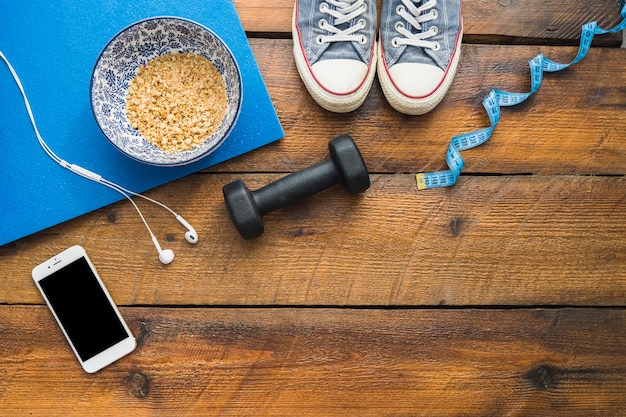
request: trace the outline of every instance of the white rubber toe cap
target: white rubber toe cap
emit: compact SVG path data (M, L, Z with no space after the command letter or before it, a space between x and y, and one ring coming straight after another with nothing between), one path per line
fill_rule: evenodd
M399 91L405 95L411 97L424 97L433 93L441 84L444 77L444 72L438 67L434 65L415 63L401 63L392 66L389 70L390 77Z
M326 90L334 94L348 94L352 93L362 86L367 74L368 68L366 64L360 61L344 59L320 60L311 67L312 72L319 85Z

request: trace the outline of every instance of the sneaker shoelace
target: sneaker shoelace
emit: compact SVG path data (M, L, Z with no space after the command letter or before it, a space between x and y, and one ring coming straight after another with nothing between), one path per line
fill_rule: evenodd
M402 4L396 8L396 13L406 21L408 25L402 22L398 22L395 27L396 31L404 37L396 37L391 40L394 46L408 45L435 50L439 50L440 46L438 42L427 40L438 33L438 27L434 25L430 27L427 31L423 30L422 24L437 19L439 13L433 8L437 5L437 0L430 0L418 7L415 5L422 0L402 0Z
M350 22L362 15L366 10L365 0L326 0L320 4L319 9L321 13L330 15L333 19L332 23L322 17L318 23L320 28L331 33L330 35L319 35L316 41L320 44L331 42L356 41L364 45L367 41L365 35L356 32L366 27L366 20L361 18L345 29L339 29L337 26Z

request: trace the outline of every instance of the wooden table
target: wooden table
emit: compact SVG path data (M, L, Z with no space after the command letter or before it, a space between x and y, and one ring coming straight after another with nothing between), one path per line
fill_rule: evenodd
M305 90L293 63L290 20L293 1L237 1L236 5L286 135L283 140L236 159L153 190L147 194L170 205L196 227L201 241L191 248L168 214L149 205L144 210L161 241L176 252L176 260L168 266L161 265L131 204L123 201L0 248L0 415L5 416L200 416L626 416L626 57L620 34L598 37L586 60L560 73L547 75L539 92L523 104L503 110L503 118L489 142L463 154L467 164L457 185L450 188L417 192L414 173L446 169L445 154L451 136L489 126L481 100L493 88L522 92L530 90L528 60L540 53L560 62L570 62L576 54L581 24L596 19L604 29L619 23L619 1L464 0L465 38L458 74L445 100L431 113L418 117L401 115L388 106L376 81L363 107L351 114L329 114L315 104ZM140 343L136 352L97 374L87 375L80 368L29 276L33 266L74 243L84 245ZM253 189L326 158L328 140L344 132L354 136L370 169L372 185L362 196L350 196L340 186L265 216L266 232L257 240L243 241L230 223L221 194L222 185L240 177Z

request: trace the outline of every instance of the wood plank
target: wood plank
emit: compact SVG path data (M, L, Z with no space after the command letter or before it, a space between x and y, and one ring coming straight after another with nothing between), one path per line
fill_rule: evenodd
M548 41L554 43L580 39L582 25L591 21L597 21L602 28L609 29L619 24L621 20L619 14L622 7L619 0L608 0L596 2L592 5L572 0L555 2L528 0L463 0L465 30L469 38L476 42L485 39L500 38L502 42L508 38L514 43L525 42L516 38L525 38L533 42ZM621 41L621 34L612 34L603 39L596 39L600 43L619 45Z
M94 375L83 373L44 306L0 306L0 399L1 415L49 416L54 415L213 416L244 415L267 416L374 416L393 415L466 416L537 415L580 417L621 415L626 407L626 311L620 309L447 310L247 309L122 308L122 313L139 339L139 348L129 356Z
M570 62L576 55L577 47L501 46L465 45L459 70L448 94L436 109L424 116L406 116L395 111L387 104L377 81L361 109L347 114L336 114L325 111L314 102L304 87L293 62L290 40L252 40L252 46L280 120L285 130L285 138L279 142L220 165L211 170L225 172L288 172L310 165L327 156L327 141L340 134L349 133L354 137L366 159L372 172L411 172L446 170L445 155L452 136L490 126L481 101L493 88L516 92L530 91L529 60L540 53L559 62ZM584 61L559 73L546 75L541 89L524 104L502 110L502 119L490 141L481 147L464 152L466 173L598 174L621 175L626 174L626 142L620 139L626 136L626 120L623 116L626 106L626 49L593 49Z
M604 28L608 29L620 22L619 13L621 9L620 0L603 0L592 2L583 2L571 0L555 2L549 2L538 0L464 0L462 4L466 41L479 42L510 39L512 41L516 38L526 38L536 42L546 41L570 43L580 38L582 24L595 20ZM273 33L291 37L291 22L294 0L277 0L268 5L266 1L258 0L250 1L234 0L235 6L240 16L245 30L250 33L259 32L265 34ZM601 39L599 43L619 45L621 37L618 33ZM377 0L379 12L383 0Z
M618 22L619 0L546 2L537 0L463 0L466 34L459 74L442 105L424 117L398 115L387 105L376 82L363 108L344 116L325 112L310 99L292 63L290 22L293 0L235 2L287 136L281 141L206 171L164 185L147 193L183 214L201 235L197 246L188 245L178 224L160 209L139 202L163 246L174 250L177 258L170 266L161 265L140 221L128 201L115 204L0 248L0 416L90 415L177 416L347 416L611 416L624 415L626 383L626 148L625 50L594 47L585 61L564 72L547 76L539 93L523 105L503 110L503 120L488 144L465 153L466 167L457 187L417 193L413 172L445 169L444 156L451 136L486 126L488 120L479 102L491 88L527 92L529 75L526 61L539 53L565 63L574 57L581 24L595 18L605 28ZM85 246L140 343L137 351L96 375L87 375L80 368L29 276L33 266L74 243ZM342 132L355 136L372 173L372 187L362 196L349 196L338 187L265 216L266 234L254 241L241 240L228 219L221 192L222 185L241 177L253 189L327 157L326 142ZM602 36L594 45L618 46L621 35ZM509 46L475 44L501 42Z
M220 188L228 182L241 177L253 191L280 176L267 174L197 174L161 187L148 195L167 203L195 226L201 239L194 247L185 242L182 228L165 212L149 205L144 211L162 245L175 251L176 259L168 266L161 265L140 221L128 202L117 204L0 248L0 269L6 273L0 283L0 304L41 303L41 299L29 277L33 266L69 246L80 243L87 249L116 300L121 304L210 305L399 305L403 306L532 305L623 306L626 284L626 177L532 176L462 177L456 187L417 193L413 175L372 175L372 186L363 196L351 196L338 187L265 216L266 232L257 240L245 241L237 234L227 215Z

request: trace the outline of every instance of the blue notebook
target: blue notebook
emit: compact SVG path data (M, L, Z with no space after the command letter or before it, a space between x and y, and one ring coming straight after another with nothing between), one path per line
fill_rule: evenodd
M135 192L141 192L250 151L282 138L284 133L266 89L232 0L189 1L167 0L102 1L86 0L31 0L27 2L0 2L0 49L12 64L22 81L41 134L51 149L63 159L95 172ZM243 104L237 124L228 139L210 156L193 164L174 168L149 166L128 158L111 145L99 129L90 108L89 91L91 72L101 50L114 35L127 26L139 20L155 16L177 16L193 20L215 31L232 50L240 66L243 80ZM124 197L103 186L80 177L57 165L40 148L29 121L20 93L4 63L0 61L0 221L0 245L10 242L118 201ZM176 195L175 200L185 199L185 195Z

